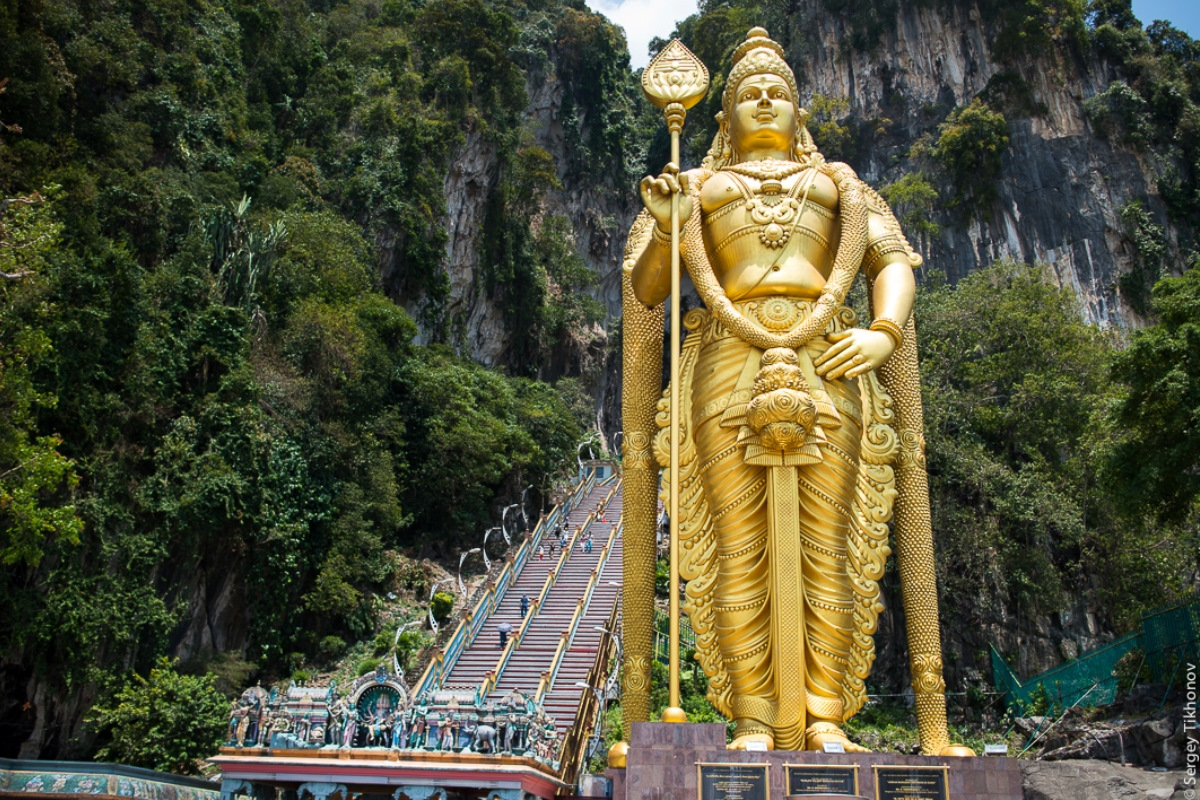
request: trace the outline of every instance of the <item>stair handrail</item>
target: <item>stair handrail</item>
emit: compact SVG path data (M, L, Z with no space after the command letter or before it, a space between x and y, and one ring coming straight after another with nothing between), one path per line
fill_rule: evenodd
M519 576L520 570L514 572L509 561L500 574L507 577L500 592L495 591L497 584L491 584L472 609L465 611L450 639L435 653L413 689L413 697L429 690L442 687L444 679L452 670L462 652L474 642L487 619L502 600L514 576ZM541 542L547 532L558 520L569 516L571 512L594 487L596 480L596 470L592 469L586 479L579 482L564 502L558 505L547 515L539 520L532 535L522 544L514 561L521 560L521 570L528 561L528 553Z
M580 600L569 624L563 633L549 668L543 672L534 700L535 704L540 704L552 689L564 655L573 640L580 621L586 613L592 596L606 565L620 526L614 526L594 568L584 595ZM608 496L611 500L612 493Z
M563 548L557 565L548 572L542 588L535 600L531 602L531 607L514 636L510 637L494 668L488 673L479 689L479 697L484 698L493 691L500 679L514 651L518 648L534 618L540 610L548 594L555 584L563 568L574 552L577 539L592 523L595 517L594 511L588 513L584 521L571 537L569 546Z
M595 692L606 691L609 668L615 651L615 633L619 617L620 599L619 594L614 600L608 619L604 627L593 664L585 678L588 687L594 691L582 691L572 727L566 734L560 751L561 755L560 779L569 785L576 784L587 750L586 743L602 709Z

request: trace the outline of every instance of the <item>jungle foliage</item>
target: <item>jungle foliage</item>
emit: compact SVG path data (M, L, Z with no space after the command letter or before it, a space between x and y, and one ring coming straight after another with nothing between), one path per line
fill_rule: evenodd
M1194 370L1194 337L1200 318L1193 268L1181 279L1164 279L1155 288L1155 307L1163 309L1158 323L1135 335L1133 345L1123 351L1116 336L1084 323L1072 291L1055 286L1045 268L1000 262L957 283L926 286L918 298L919 341L931 494L938 553L939 581L956 617L979 621L1007 607L1019 616L1043 614L1063 608L1071 599L1097 592L1113 626L1127 629L1145 611L1187 593L1196 575L1200 487L1188 477L1196 472L1198 452L1190 434L1200 407L1200 383Z
M531 483L544 493L570 464L582 431L578 379L556 386L531 380L553 358L556 375L579 375L579 341L600 319L600 308L581 292L595 281L563 219L542 215L542 195L577 174L600 176L623 192L636 160L629 111L634 88L620 31L576 3L462 0L358 2L143 0L0 3L0 489L0 724L14 749L45 714L44 754L87 753L78 716L185 639L197 670L226 657L189 634L191 597L225 603L252 645L245 658L276 675L342 650L336 642L373 635L380 592L404 590L404 555L438 554L492 523L495 503ZM464 147L495 154L481 259L493 265L491 291L516 345L506 370L487 370L451 349L464 323L448 305L444 183L451 158ZM528 90L558 70L572 107L565 165L537 146L522 121ZM36 707L18 701L32 677L47 695Z
M90 713L90 720L106 743L97 750L97 758L107 761L182 774L198 774L203 759L212 754L224 739L228 718L229 705L224 695L214 687L214 677L181 674L170 660L161 657L145 679L135 673L131 682L116 692L110 703L95 706Z

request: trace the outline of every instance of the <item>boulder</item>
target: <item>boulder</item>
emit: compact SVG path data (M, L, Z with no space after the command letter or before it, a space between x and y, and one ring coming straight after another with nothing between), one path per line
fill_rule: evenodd
M1179 772L1159 772L1094 760L1048 762L1044 761L1026 762L1021 764L1024 800L1172 800L1183 774Z

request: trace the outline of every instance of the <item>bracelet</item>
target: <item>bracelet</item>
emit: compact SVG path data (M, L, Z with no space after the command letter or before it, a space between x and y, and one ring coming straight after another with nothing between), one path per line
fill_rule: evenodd
M874 320L869 327L870 330L883 332L893 339L895 348L899 348L904 339L904 330L895 320L885 317L881 317Z
M663 232L656 222L653 226L653 231L652 235L655 242L664 247L669 248L671 244L671 237L669 232Z

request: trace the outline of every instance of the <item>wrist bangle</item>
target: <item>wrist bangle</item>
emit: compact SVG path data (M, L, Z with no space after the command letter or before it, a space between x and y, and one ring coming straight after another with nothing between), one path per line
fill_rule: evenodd
M894 345L898 349L902 343L904 336L904 330L895 320L885 317L881 317L874 320L869 327L870 330L883 332L893 339Z
M653 227L653 232L652 234L654 241L664 247L670 247L671 241L671 237L669 232L663 232L656 222Z

